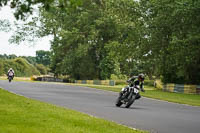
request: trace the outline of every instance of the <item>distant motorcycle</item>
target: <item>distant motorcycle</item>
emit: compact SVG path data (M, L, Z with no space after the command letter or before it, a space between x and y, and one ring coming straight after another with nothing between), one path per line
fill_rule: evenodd
M116 106L119 107L123 104L124 104L126 108L128 108L133 104L136 99L137 95L139 95L139 88L138 90L136 86L130 87L132 86L128 86L128 91L123 92L125 91L123 90L126 88L122 88L121 93L120 91L119 96L116 101Z
M9 76L8 79L10 83L13 79L13 77Z
M8 75L8 79L10 83L13 79L14 75L13 73L9 73Z

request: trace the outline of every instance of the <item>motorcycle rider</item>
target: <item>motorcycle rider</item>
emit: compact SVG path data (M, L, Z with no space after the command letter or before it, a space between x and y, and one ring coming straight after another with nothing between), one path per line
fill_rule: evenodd
M15 75L15 73L13 69L11 67L8 71L7 75L8 77L11 76L12 78L13 79Z
M126 81L131 84L123 89L125 90L122 91L123 94L128 91L130 91L129 88L129 87L133 87L133 86L137 88L137 89L143 91L141 92L145 92L143 85L144 83L144 78L145 80L144 76L145 78L144 74L140 73L142 74L140 74L137 76L133 76ZM141 98L140 94L138 93L137 97L135 98L137 99Z

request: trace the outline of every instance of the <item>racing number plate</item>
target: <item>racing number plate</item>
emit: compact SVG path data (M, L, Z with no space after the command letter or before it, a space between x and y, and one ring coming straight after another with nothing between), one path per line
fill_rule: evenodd
M134 88L134 93L136 93L136 94L140 92L138 90Z

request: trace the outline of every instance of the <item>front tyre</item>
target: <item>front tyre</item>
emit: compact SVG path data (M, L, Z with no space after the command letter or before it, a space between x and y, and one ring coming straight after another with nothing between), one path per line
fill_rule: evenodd
M12 78L10 76L8 79L10 83L12 79Z
M125 106L125 108L129 108L133 103L135 101L136 95L133 95L130 100L129 100Z
M121 97L122 95L120 91L120 94L116 101L116 104L114 104L118 107L120 107L123 103L121 101Z

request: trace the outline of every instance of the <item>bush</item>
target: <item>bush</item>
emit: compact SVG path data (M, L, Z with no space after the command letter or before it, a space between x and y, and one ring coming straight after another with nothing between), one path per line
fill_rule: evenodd
M127 78L127 76L125 75L120 74L120 75L111 74L111 80L126 80Z
M39 70L40 74L45 75L47 74L47 68L42 64L37 64L34 66L38 69L36 70Z
M3 65L3 73L6 74L8 73L6 72L10 69L8 68L13 68L14 72L15 70L15 75L19 77L29 77L33 75L40 75L40 72L32 65L28 63L25 59L21 58L15 58L17 59L13 59L9 60L11 59L4 60L2 61Z
M153 86L154 86L154 80L145 80L144 83L144 85Z
M115 85L126 85L127 84L126 80L115 80Z

